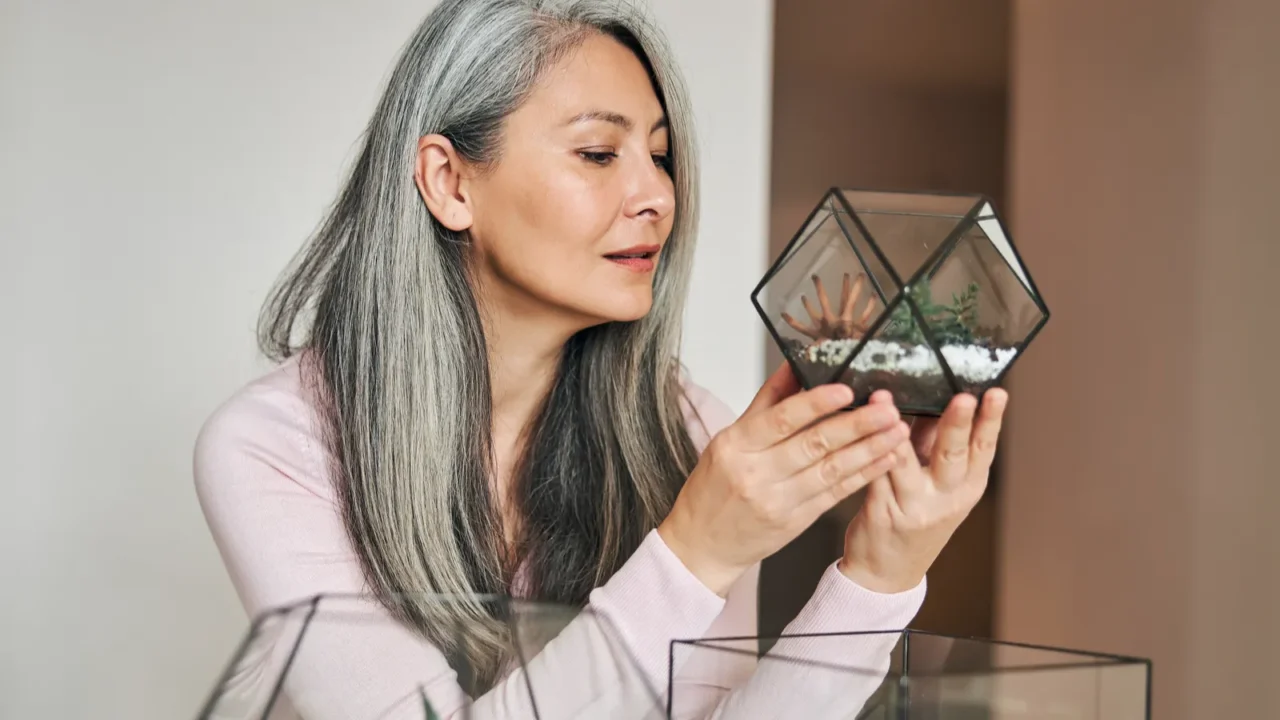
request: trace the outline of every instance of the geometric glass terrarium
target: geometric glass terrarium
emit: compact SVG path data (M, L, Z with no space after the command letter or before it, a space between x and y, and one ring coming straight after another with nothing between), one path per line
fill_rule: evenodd
M804 388L837 381L855 389L854 406L865 404L873 390L890 390L900 411L909 415L939 415L953 396L964 391L978 396L999 383L1049 318L1049 312L991 199L979 194L830 189L752 293L752 301Z
M254 619L196 717L200 720L451 720L569 720L595 718L659 719L664 713L658 687L665 679L638 665L619 632L607 618L590 610L498 596L427 596L431 605L463 604L498 620L485 634L496 632L506 648L497 675L483 680L480 672L460 657L449 657L443 667L440 654L422 638L384 611L382 603L364 595L321 595L263 612ZM453 629L457 641L473 637L479 625L471 622Z
M1151 662L1147 659L905 630L784 636L774 640L766 655L760 655L757 638L729 638L677 642L672 657L714 668L754 662L754 672L719 718L835 720L1150 720ZM698 694L675 691L670 697L668 715L673 718L702 717L705 702Z
M464 603L494 617L505 646L497 672L483 673L454 657L443 668L440 655L367 596L322 595L264 612L255 619L198 714L198 720L740 720L952 720L1010 718L1097 720L1148 720L1152 663L1145 659L902 630L757 637L674 639L667 647L667 668L637 662L626 639L608 619L592 610L495 596L429 596L434 604ZM455 628L457 639L475 635L475 625Z

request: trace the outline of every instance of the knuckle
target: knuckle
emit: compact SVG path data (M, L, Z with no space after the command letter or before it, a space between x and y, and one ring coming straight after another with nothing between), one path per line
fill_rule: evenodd
M967 457L967 449L962 447L948 447L943 449L942 448L941 456L943 460L950 462L961 462Z
M851 473L846 473L837 484L836 489L837 494L842 498L846 497L854 493L867 486L870 477L864 472L853 472Z
M744 496L751 491L754 486L758 471L756 463L748 459L735 458L734 462L729 463L731 484L737 493Z
M986 454L990 454L995 452L997 445L995 438L985 437L980 437L975 440L975 448L979 453Z
M843 499L844 495L841 491L841 488L835 486L823 491L821 495L823 499L823 504L828 507L836 505Z
M759 483L764 477L766 470L766 462L764 458L754 454L742 456L738 465L740 473L748 482L754 485Z
M837 486L844 478L846 474L839 458L835 456L829 456L818 464L818 474L823 483L828 486Z
M878 455L891 450L896 449L903 441L897 438L892 433L884 432L873 436L871 445Z
M831 449L831 444L829 439L825 434L818 430L814 430L806 434L803 441L804 452L807 459L812 462L817 461L827 456Z
M741 475L734 475L728 484L728 491L739 501L750 507L755 505L755 485Z
M773 525L776 521L777 509L767 493L758 487L754 486L747 489L743 496L743 500L749 509L767 525Z
M780 436L787 437L794 433L795 427L795 422L792 418L790 413L780 408L776 411L770 414L770 421L771 430Z
M749 470L752 464L749 454L743 452L731 437L718 436L709 442L703 453L714 465L735 476Z
M726 461L728 456L732 454L731 449L733 445L733 434L731 430L726 430L711 438L704 449L702 454L710 461L717 463L722 463Z

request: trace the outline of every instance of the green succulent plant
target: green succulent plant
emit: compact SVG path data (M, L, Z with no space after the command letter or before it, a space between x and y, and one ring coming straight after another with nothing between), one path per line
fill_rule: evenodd
M933 302L930 285L926 282L922 282L907 289L908 295L925 319L934 338L940 345L977 343L978 299L979 285L973 281L959 294L953 294L949 306ZM911 311L909 304L905 300L898 303L881 334L881 339L912 344L921 344L926 342L924 334Z

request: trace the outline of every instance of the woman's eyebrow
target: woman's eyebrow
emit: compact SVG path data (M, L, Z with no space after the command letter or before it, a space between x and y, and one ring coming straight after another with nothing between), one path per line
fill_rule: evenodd
M601 121L616 125L628 131L634 127L634 122L628 117L617 112L602 110L590 110L576 114L567 121L564 125L571 125L584 122ZM669 127L669 122L665 115L656 121L650 130L651 133Z

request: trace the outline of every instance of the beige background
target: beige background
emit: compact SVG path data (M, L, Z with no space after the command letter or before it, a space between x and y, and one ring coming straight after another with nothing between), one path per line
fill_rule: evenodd
M828 185L842 184L986 191L1002 204L1016 240L1054 314L1049 326L1010 375L1013 403L995 485L936 565L920 627L1151 657L1155 662L1153 718L1280 717L1280 655L1280 494L1276 467L1277 421L1275 274L1280 267L1275 206L1280 194L1280 4L1263 0L1009 0L897 2L796 0L777 5L771 251L775 256ZM765 621L776 629L794 612L824 564L838 555L839 535L856 502L835 512L766 567ZM779 357L766 342L770 368Z
M1280 533L1277 465L1277 316L1272 298L1279 257L1275 208L1280 192L1280 42L1280 4L1264 0L1023 2L1014 5L1011 197L1014 231L1035 263L1036 277L1055 314L1042 340L1012 380L1017 401L1008 446L997 613L1000 634L1155 657L1155 715L1159 720L1280 716Z

